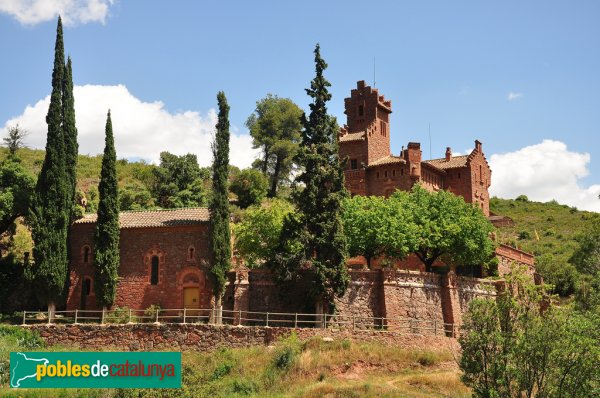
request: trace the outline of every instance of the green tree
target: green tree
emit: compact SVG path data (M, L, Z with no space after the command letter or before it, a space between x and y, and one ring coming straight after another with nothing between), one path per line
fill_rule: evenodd
M578 271L584 274L595 275L600 275L600 223L596 222L591 226L593 227L578 237L578 246L569 261L572 264L576 267Z
M600 359L600 317L588 317L553 306L544 311L540 310L544 297L542 288L534 285L524 273L519 271L507 276L507 285L495 300L477 299L471 302L463 324L459 342L461 346L460 368L463 372L462 381L471 388L475 397L489 398L494 397L591 397L600 387L600 371L597 364Z
M245 169L232 179L230 190L238 197L238 205L243 209L256 204L260 204L261 200L266 196L268 187L268 182L265 176L257 170L253 169Z
M224 92L219 92L217 96L219 111L215 139L212 145L213 157L212 173L213 191L210 206L211 247L212 255L211 273L213 280L213 289L217 311L215 322L220 324L222 319L221 309L227 274L231 266L231 242L229 221L230 217L228 195L229 153L230 127L228 118L229 108Z
M262 158L256 162L256 166L268 177L270 182L269 197L276 197L278 186L288 180L293 164L293 159L297 152L301 136L300 132L302 127L301 118L303 112L293 101L268 94L264 99L257 101L255 111L248 119L246 123L252 137L254 147L262 150Z
M414 251L418 258L425 264L427 272L431 272L435 261L443 257L446 263L457 265L473 265L486 264L493 259L494 245L489 236L493 229L491 224L479 209L464 202L463 198L446 191L429 192L417 184L406 199L406 193L398 191L391 196L390 200L405 203L410 212L417 244Z
M62 85L65 67L62 23L59 16L57 27L55 50L54 67L52 77L52 89L49 108L46 120L48 128L45 157L37 182L29 217L32 228L32 236L35 243L34 251L35 267L35 290L41 300L48 304L48 309L51 314L55 311L56 303L63 298L64 290L67 278L68 259L67 254L67 234L70 216L70 188L68 176L66 172L65 151L65 141L62 126L63 119L62 108Z
M289 202L275 198L266 201L261 205L251 206L244 213L241 221L233 226L236 254L240 256L248 267L254 268L266 263L269 260L274 258L283 226L284 218L293 211L293 207Z
M344 228L348 243L349 255L354 256L363 256L367 261L367 265L371 268L371 260L376 257L381 256L396 258L406 258L415 248L414 231L414 226L411 222L411 215L407 210L405 203L399 201L400 197L405 200L406 196L397 196L392 200L388 200L382 197L374 197L355 196L344 200L342 216Z
M14 226L15 220L19 217L25 216L28 214L31 197L33 195L35 184L35 180L25 169L21 163L14 161L14 157L9 157L0 164L0 235L5 233Z
M70 215L70 221L72 221L75 215L75 210L76 206L75 199L77 187L77 168L78 152L77 131L75 117L75 104L73 91L72 68L71 58L69 57L66 64L62 84L63 130L65 145L65 160L66 172L68 180L68 198L72 211Z
M16 158L19 149L25 147L24 142L24 138L28 135L27 131L19 127L18 123L16 126L8 127L8 135L2 139L9 151L9 157Z
M197 155L189 154L179 156L166 152L161 152L160 157L160 165L152 170L153 176L152 193L156 199L157 204L162 207L169 208L197 206L202 206L206 204L207 197L207 193L204 187L203 174L198 164Z
M99 186L99 201L95 234L94 249L95 281L94 285L97 303L105 308L111 306L115 300L118 275L118 269L120 261L119 250L119 208L116 166L116 155L112 127L111 114L109 110L107 117L105 132L105 146L102 161L101 176Z
M139 210L152 208L154 205L154 201L151 194L146 187L146 186L139 182L135 181L127 184L121 189L119 189L119 210Z
M334 298L344 295L349 279L346 266L347 252L347 244L343 229L341 214L342 201L347 195L344 185L344 178L340 163L336 138L338 126L335 119L327 113L326 103L332 98L327 88L331 85L322 74L327 65L320 55L320 48L318 43L315 50L316 75L306 92L312 99L310 106L311 111L308 118L303 116L302 144L295 160L303 171L297 176L291 197L298 213L287 217L281 234L279 252L271 264L280 283L284 283L297 276L301 268L308 261L311 265L309 272L313 288L311 293L315 300L317 311L335 311Z

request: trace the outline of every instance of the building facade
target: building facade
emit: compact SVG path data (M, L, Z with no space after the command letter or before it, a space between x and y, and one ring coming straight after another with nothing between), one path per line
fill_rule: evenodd
M347 190L353 195L366 195L389 196L397 189L408 191L417 183L421 183L426 189L434 191L442 189L463 197L467 203L472 203L480 207L485 215L489 217L489 189L491 182L491 170L483 152L482 143L476 139L474 148L469 155L453 156L451 148L447 148L444 158L423 160L420 143L411 142L397 155L392 155L390 147L390 115L392 111L391 101L380 95L377 90L365 85L365 81L358 81L356 89L351 90L351 96L345 99L345 112L348 123L341 128L338 137L340 158L345 160L344 170Z

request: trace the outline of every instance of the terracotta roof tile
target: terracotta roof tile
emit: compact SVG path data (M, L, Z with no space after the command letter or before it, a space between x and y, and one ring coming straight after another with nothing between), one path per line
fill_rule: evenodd
M444 158L439 159L425 160L424 162L432 165L438 168L443 169L448 169L464 167L466 166L469 155L464 155L460 156L454 156L448 161Z
M400 157L394 156L388 156L383 158L382 158L370 163L368 167L370 167L388 164L397 164L395 163L405 164L406 162L405 160Z
M365 137L365 133L363 130L362 132L354 133L348 133L339 137L339 142L343 142L358 141L363 140Z
M120 212L119 219L120 228L134 228L157 227L171 226L194 225L208 222L210 218L208 208L181 208L179 209L157 210L133 211ZM97 214L86 214L82 218L75 221L74 224L91 224L96 222L97 218Z

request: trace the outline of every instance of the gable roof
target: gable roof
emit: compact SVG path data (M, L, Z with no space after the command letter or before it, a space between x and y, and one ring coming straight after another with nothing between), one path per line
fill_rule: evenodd
M339 142L344 142L357 141L364 140L365 138L365 133L366 132L363 131L356 133L349 133L339 136Z
M465 167L467 166L467 162L470 155L464 155L460 156L454 156L448 161L444 158L439 159L425 160L424 163L430 164L442 170L449 169Z
M389 164L397 164L395 163L405 164L406 162L403 158L396 156L387 156L370 163L367 167L371 167Z
M206 208L181 208L177 209L157 210L132 211L120 212L119 217L120 229L129 228L164 227L172 226L195 225L204 223L210 220L209 210ZM97 214L86 214L72 224L94 224L97 220Z

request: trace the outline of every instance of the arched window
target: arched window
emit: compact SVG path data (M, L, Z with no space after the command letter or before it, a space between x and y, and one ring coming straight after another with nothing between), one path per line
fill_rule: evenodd
M83 247L83 262L85 263L89 263L90 261L91 250L89 246L87 246L87 245Z
M150 283L153 285L157 285L159 280L159 257L157 256L152 256L151 261L151 268Z
M195 256L195 248L192 246L190 246L188 250L188 260L194 260Z

